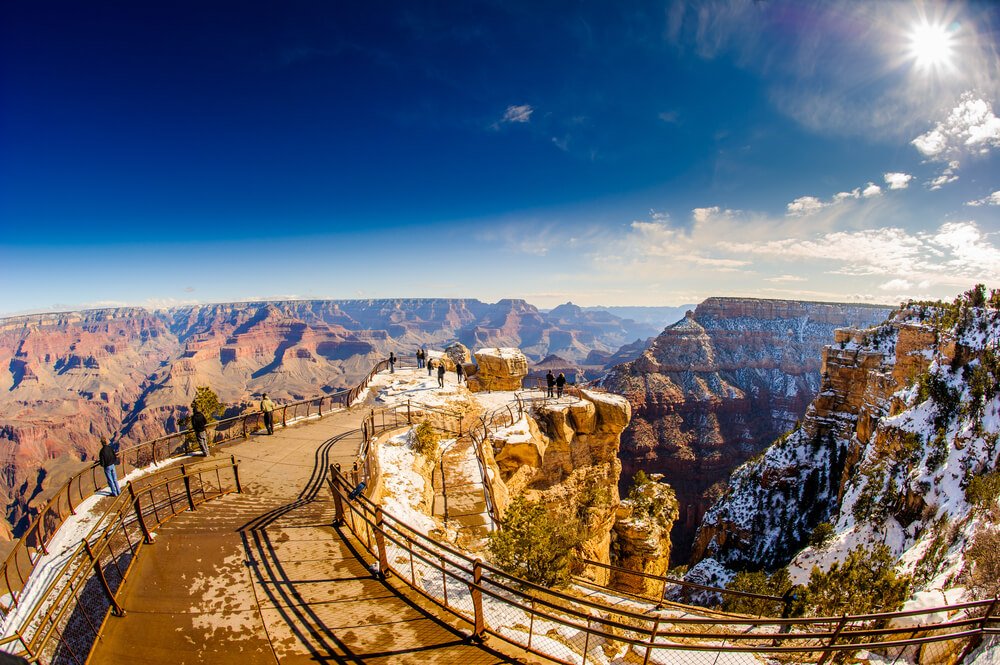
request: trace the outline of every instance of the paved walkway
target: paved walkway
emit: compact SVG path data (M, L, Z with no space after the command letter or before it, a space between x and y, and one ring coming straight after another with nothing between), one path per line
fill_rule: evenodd
M155 544L144 549L125 586L121 601L128 615L108 618L102 638L94 647L90 663L141 663L178 665L201 663L248 665L282 663L458 663L462 664L528 662L523 654L505 655L468 641L469 629L401 585L396 588L369 575L366 554L348 533L331 527L334 506L324 477L331 461L349 466L361 442L358 428L365 410L359 408L224 447L222 453L238 456L244 492L207 503L160 528Z

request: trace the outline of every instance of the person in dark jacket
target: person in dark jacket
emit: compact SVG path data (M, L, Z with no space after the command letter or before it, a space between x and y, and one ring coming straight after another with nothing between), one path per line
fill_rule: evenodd
M433 364L434 360L430 359L426 362L427 374L429 377L432 376Z
M417 369L423 368L424 364L424 352L421 348L416 351Z
M206 458L209 454L209 450L207 438L207 419L196 404L192 404L193 413L191 419L191 426L196 436L199 445L202 452Z
M464 376L464 369L462 363L458 362L460 363L456 363L456 367L457 383L460 384L463 382Z
M443 361L439 360L437 367L437 372L438 384L440 388L444 388L445 368Z
M390 370L391 373L394 373L394 368L396 361L396 356L395 358L394 352L390 352L389 360Z
M117 455L106 438L101 436L101 446L97 463L103 468L107 481L109 490L112 496L117 496L121 493L117 477L116 465L120 462Z
M565 384L566 384L566 378L564 373L560 373L556 379L555 383L557 388L557 397L562 397Z
M547 397L554 397L554 388L556 381L556 379L551 370L549 370L546 375L547 393Z

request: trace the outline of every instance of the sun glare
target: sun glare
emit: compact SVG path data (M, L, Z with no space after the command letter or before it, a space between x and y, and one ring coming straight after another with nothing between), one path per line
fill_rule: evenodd
M938 23L931 23L924 20L914 26L909 33L909 54L918 68L926 70L933 70L950 66L952 60L954 44L951 32L946 25Z

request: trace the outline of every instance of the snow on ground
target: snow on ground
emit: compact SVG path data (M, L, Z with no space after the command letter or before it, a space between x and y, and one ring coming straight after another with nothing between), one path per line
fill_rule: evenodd
M414 430L410 430L392 437L379 446L384 492L382 503L383 508L394 517L425 535L439 526L433 518L419 509L424 500L425 478L413 468L418 454L413 450Z

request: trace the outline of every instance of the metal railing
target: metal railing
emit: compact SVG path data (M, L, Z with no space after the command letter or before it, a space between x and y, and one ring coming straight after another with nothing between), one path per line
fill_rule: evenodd
M127 611L120 601L121 590L143 546L153 542L152 532L180 512L192 510L205 501L242 490L239 478L238 461L232 456L228 459L206 461L165 469L128 485L125 491L115 499L80 543L64 555L64 561L43 589L29 591L39 602L20 606L25 616L12 616L18 625L7 629L7 636L0 640L0 648L36 662L85 664L93 644L98 639L108 613L121 616Z
M362 496L349 500L350 482L333 465L329 481L334 500L336 525L346 526L376 563L381 576L393 575L420 594L472 626L474 637L491 635L556 662L575 665L607 661L610 653L622 655L631 650L637 662L664 662L657 656L684 651L684 662L713 664L721 653L756 653L787 661L827 663L835 656L868 649L896 661L911 651L936 649L958 654L982 637L1000 633L996 599L905 612L786 619L754 617L656 606L652 603L615 604L537 586L423 535Z
M48 545L66 519L75 514L78 505L107 486L103 470L89 464L67 480L43 506L17 541L0 567L0 621L5 621L7 616L19 606L22 592L41 557L48 554ZM374 376L389 366L388 359L376 363L365 377L354 387L329 394L280 406L275 411L275 426L284 427L306 418L321 417L337 408L350 406L368 386ZM194 440L193 430L185 430L119 449L119 477L124 477L132 470L179 457L185 453ZM245 438L264 426L261 412L254 412L209 423L209 445L214 446L239 438Z

